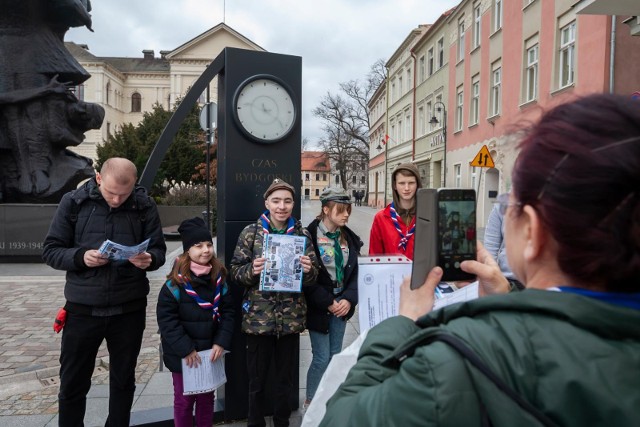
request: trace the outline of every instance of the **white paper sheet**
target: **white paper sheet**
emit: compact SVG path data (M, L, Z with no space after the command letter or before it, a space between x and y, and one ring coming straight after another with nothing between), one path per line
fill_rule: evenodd
M479 283L476 281L470 284L458 289L451 293L442 294L441 298L435 300L433 310L436 310L451 304L467 301L475 299L479 297L479 288L478 290Z
M404 278L411 275L412 261L403 256L378 256L374 257L361 257L357 260L359 264L358 281L359 321L361 331L368 330L387 318L397 315L399 306L399 291Z
M189 368L183 358L182 361L183 387L183 394L187 395L205 393L213 391L217 389L227 381L226 377L224 361L224 355L213 362L210 361L211 349L198 352L202 362L196 367ZM226 350L224 354L229 353Z
M359 304L359 319L361 331L368 330L387 318L398 315L400 290L404 277L410 277L412 269L412 261L403 256L378 256L376 257L362 257L358 258L359 266L358 282ZM443 282L444 288L451 288L456 290L448 293L436 292L433 310L452 304L478 298L478 282L476 281L459 289Z
M126 246L107 240L102 244L98 250L102 254L107 256L111 260L126 260L138 254L145 252L148 247L150 239L148 239L143 242L137 245L133 246Z

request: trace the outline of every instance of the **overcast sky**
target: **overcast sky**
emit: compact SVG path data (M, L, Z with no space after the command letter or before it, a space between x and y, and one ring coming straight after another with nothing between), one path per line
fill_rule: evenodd
M93 33L83 27L71 29L66 35L65 40L87 44L92 54L99 56L142 57L142 49L154 49L157 56L160 50L172 50L223 21L228 25L269 52L301 56L303 69L303 94L302 135L313 144L322 136L321 123L311 114L327 91L338 93L338 84L353 79L363 79L376 59L388 60L412 29L419 25L432 23L446 10L456 5L459 1L447 0L230 0L225 3L221 0L92 0Z

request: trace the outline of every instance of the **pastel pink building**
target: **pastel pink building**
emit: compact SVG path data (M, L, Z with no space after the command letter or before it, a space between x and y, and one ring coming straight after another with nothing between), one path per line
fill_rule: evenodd
M518 130L535 120L543 110L574 97L595 92L612 92L629 95L640 90L640 37L631 36L628 16L578 15L572 6L576 0L463 0L448 18L449 52L446 153L446 181L448 187L472 187L478 190L478 225L484 224L497 194L509 190L511 169L517 154ZM494 169L470 167L470 162L484 145L488 147L495 163Z

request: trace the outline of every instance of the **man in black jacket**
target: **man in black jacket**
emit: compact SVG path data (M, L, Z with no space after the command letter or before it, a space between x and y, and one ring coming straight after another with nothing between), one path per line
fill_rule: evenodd
M82 426L86 407L86 397L91 385L91 379L99 346L106 340L110 361L110 388L109 413L105 426L128 426L135 388L135 368L145 326L147 296L150 287L145 271L156 270L164 264L166 248L156 205L143 188L136 186L137 172L134 164L125 158L107 159L97 176L79 188L64 195L53 219L44 244L43 260L53 268L67 271L65 289L67 315L62 338L60 362L59 426ZM126 260L111 260L97 250L106 239L125 246L133 246L150 239L147 250Z

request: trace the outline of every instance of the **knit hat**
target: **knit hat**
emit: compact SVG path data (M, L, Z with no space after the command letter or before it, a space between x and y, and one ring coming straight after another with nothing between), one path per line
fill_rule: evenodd
M192 246L201 242L212 242L212 236L203 219L199 217L195 217L183 221L178 228L178 232L180 233L183 245L184 252L187 252Z
M292 196L295 196L295 192L294 187L279 178L275 178L264 194L264 198L265 200L274 192L278 190L282 190L282 189L290 191L292 194Z
M352 203L349 195L341 188L327 188L320 194L320 200L323 205L331 201L344 204L350 204Z
M418 169L413 163L402 163L396 167L392 174L392 178L393 200L397 210L399 207L399 198L397 190L394 188L395 184L396 176L401 170L404 175L411 175L415 176L417 183L417 189L422 188L421 181Z

